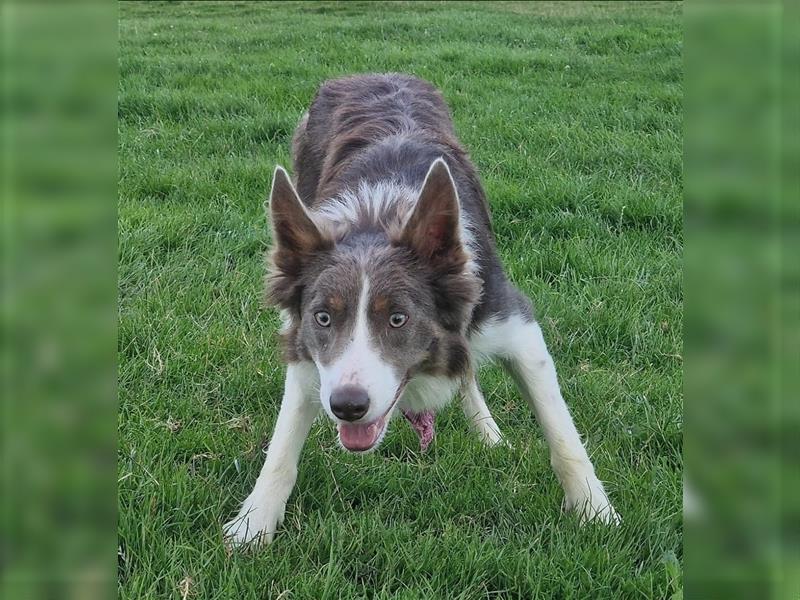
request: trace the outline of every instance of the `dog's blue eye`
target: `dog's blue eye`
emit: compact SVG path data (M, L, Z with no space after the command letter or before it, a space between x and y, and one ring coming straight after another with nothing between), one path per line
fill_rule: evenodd
M395 328L399 328L403 326L408 320L408 316L402 313L395 313L390 316L390 325Z
M322 327L329 327L331 323L331 317L329 313L324 311L316 312L314 316L317 323Z

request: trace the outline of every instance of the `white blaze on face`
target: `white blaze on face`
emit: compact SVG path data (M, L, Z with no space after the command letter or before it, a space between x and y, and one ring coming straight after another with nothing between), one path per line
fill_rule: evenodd
M335 389L348 384L362 387L367 391L370 401L369 411L361 420L368 423L382 417L391 406L398 388L400 381L392 366L383 360L370 332L368 315L369 301L369 279L364 276L355 318L355 324L342 354L327 366L316 362L320 377L320 396L322 405L331 417L335 418L330 408L330 396Z

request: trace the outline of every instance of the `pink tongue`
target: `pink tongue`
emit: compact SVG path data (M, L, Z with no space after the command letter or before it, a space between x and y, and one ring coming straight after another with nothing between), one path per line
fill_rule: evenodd
M341 442L348 450L355 451L366 451L374 446L383 427L383 420L381 419L370 424L350 423L340 423L338 426L339 437Z
M403 413L405 417L410 423L413 428L417 433L420 439L420 448L422 452L425 452L433 439L435 434L434 423L434 415L433 411L425 411L418 413L414 413L410 411L404 410Z

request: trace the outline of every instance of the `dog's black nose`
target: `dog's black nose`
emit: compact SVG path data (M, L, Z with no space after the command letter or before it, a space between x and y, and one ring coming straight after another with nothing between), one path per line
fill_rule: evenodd
M330 399L330 403L331 409L335 416L343 420L351 422L357 420L365 415L369 408L369 397L365 389L359 386L348 384L335 389L332 393Z

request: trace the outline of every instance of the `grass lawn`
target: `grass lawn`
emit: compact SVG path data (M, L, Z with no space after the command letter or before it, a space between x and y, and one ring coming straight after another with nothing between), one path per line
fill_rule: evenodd
M680 4L432 3L385 5L348 2L324 4L120 4L119 114L119 593L122 598L662 598L680 598L682 555L682 21ZM283 383L274 311L261 308L263 254L269 239L263 207L275 163L290 167L289 148L293 127L325 78L367 71L404 71L426 78L444 90L460 136L481 173L492 206L496 238L512 279L531 295L560 373L563 390L598 471L624 521L621 527L579 526L574 516L560 513L561 494L539 426L518 393L498 367L487 367L480 376L488 403L512 448L484 449L454 403L438 417L437 441L424 456L408 424L396 420L379 452L362 458L339 451L332 424L321 418L311 431L283 528L273 545L254 553L227 553L221 542L221 528L253 486L276 417Z

